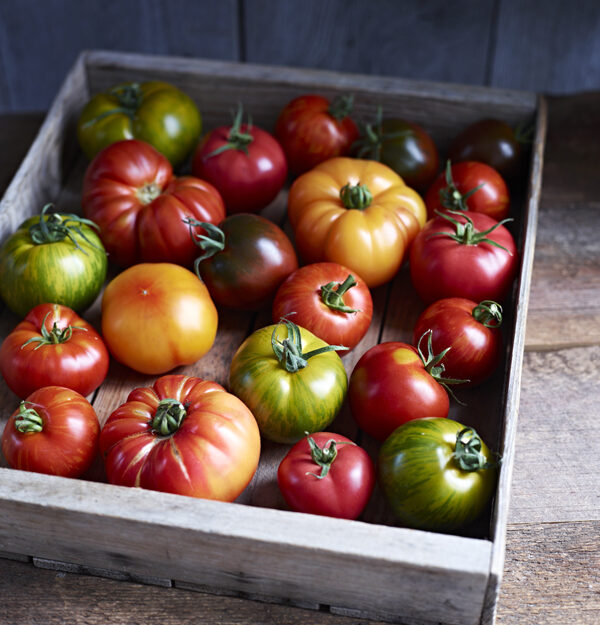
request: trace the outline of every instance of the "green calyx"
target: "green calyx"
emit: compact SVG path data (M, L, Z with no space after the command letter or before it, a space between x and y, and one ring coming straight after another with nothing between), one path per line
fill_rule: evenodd
M451 162L449 159L446 164L445 176L446 180L446 186L439 190L440 202L442 206L453 211L468 211L467 201L470 197L484 186L484 183L479 185L463 194L457 188L452 176L451 166Z
M357 158L364 158L381 162L382 158L382 154L383 144L398 138L409 136L411 131L408 129L384 133L383 126L382 107L378 107L376 117L374 122L360 125L361 137L353 144L352 148L356 153Z
M335 441L335 439L329 439L323 447L319 447L312 437L309 436L307 432L305 432L310 449L312 459L321 469L320 473L307 472L306 475L311 475L318 479L322 479L327 476L332 465L337 456L337 445L342 444L355 444L347 441Z
M332 351L347 350L347 347L343 346L326 345L306 353L302 352L302 343L300 330L297 325L283 317L274 328L271 338L271 342L273 351L278 360L288 372L294 373L306 367L309 359L320 354ZM283 325L287 328L287 337L280 341L278 334L279 328Z
M472 317L483 325L488 328L497 328L501 326L503 318L502 313L502 306L496 302L491 300L484 300L472 309Z
M464 471L471 472L493 468L498 464L488 462L482 451L482 441L474 429L469 427L464 427L457 435L453 458L460 469Z
M358 182L355 186L348 183L340 189L340 198L344 207L350 209L364 210L371 204L373 197L370 191L366 185L362 185Z
M73 326L69 325L63 328L59 328L56 321L54 322L51 330L49 332L46 326L46 321L51 313L49 311L43 319L40 331L42 336L33 337L21 345L21 350L29 344L37 343L35 351L45 345L57 345L68 341L72 337L73 329L77 329L87 331L86 328L79 326Z
M108 93L117 99L117 106L105 111L85 122L82 128L87 128L101 121L106 118L116 114L122 114L127 115L132 121L135 116L142 102L143 95L140 83L129 83L112 88Z
M43 429L43 421L41 416L37 413L33 407L27 408L26 405L27 401L22 401L19 406L19 411L14 420L15 429L21 433L30 433L41 432Z
M243 152L248 156L248 146L253 142L254 138L252 134L247 132L242 132L243 107L240 103L236 112L233 117L233 122L230 128L227 142L211 152L204 157L206 159L210 158L228 150L235 149ZM252 128L252 123L250 117L248 119L247 128Z
M151 422L152 430L158 435L167 437L175 433L178 429L186 416L186 408L182 403L175 399L168 398L160 401L155 414Z
M225 245L225 235L223 231L213 224L196 220L188 217L182 220L189 226L191 239L204 252L194 261L194 267L196 274L200 277L199 265L203 261L213 256L224 249ZM198 227L204 230L207 234L199 234L193 230Z
M352 111L353 107L354 96L351 94L346 95L342 95L335 97L328 108L328 112L336 121L340 121L349 116Z
M345 304L343 296L349 289L357 285L355 278L351 275L348 276L343 283L337 283L333 281L321 286L320 290L320 294L322 302L331 309L334 310L345 313L353 313L360 312L356 309L353 309Z

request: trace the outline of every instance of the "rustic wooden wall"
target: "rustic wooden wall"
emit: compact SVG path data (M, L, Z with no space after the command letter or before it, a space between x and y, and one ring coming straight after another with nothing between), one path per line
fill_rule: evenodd
M344 71L562 93L600 88L600 1L591 0L451 0L130 0L1 0L0 5L0 111L45 110L80 49L99 48L340 70Z

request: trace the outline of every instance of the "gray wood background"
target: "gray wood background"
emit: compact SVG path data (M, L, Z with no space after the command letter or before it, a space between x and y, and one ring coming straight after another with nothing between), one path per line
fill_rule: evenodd
M351 72L531 90L557 94L600 89L600 0L0 0L0 112L46 110L64 77L80 50L95 48L339 70Z

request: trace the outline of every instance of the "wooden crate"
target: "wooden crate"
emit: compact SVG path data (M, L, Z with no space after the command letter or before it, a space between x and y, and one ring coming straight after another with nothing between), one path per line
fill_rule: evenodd
M82 177L87 163L77 146L75 128L78 113L90 95L122 81L160 78L174 83L192 96L202 111L205 130L228 121L238 101L243 101L255 123L271 130L279 110L294 96L310 91L323 94L354 93L358 118L371 120L380 104L387 116L401 116L421 124L432 134L442 154L457 131L483 117L498 117L512 124L533 122L535 136L528 165L512 197L513 226L521 260L520 272L506 307L504 364L493 379L479 388L458 391L467 407L453 403L450 416L475 427L489 445L503 456L497 491L486 516L458 536L399 528L377 489L361 520L349 521L289 512L276 488L276 469L288 446L264 442L259 469L251 484L235 503L222 503L105 484L100 460L85 479L75 480L27 473L0 466L0 556L33 558L37 565L305 606L338 613L418 624L492 624L502 571L529 287L532 266L546 124L545 99L529 93L288 68L92 51L82 53L67 77L37 137L0 204L0 241L6 239L24 219L36 213L50 200L62 211L78 211ZM375 342L391 340L410 341L413 325L423 306L412 289L405 266L391 284L374 289L375 315L368 335L344 361L349 374L360 356ZM217 339L211 351L194 365L178 370L227 384L229 364L235 349L252 329L270 323L268 309L252 315L221 310ZM154 381L112 362L109 376L92 400L102 423L133 387L150 384ZM376 457L379 444L357 429L346 405L330 429L350 436ZM19 400L1 383L0 423L2 427ZM286 196L285 190L263 214L284 224ZM1 337L19 321L6 310L0 318ZM99 326L98 302L84 316Z

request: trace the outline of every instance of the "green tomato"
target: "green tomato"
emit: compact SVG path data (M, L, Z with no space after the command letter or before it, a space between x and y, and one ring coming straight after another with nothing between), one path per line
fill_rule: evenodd
M347 375L341 359L335 351L338 347L330 346L307 330L288 321L265 327L256 331L245 340L234 355L230 371L230 390L248 406L256 418L262 435L275 442L294 443L304 437L306 432L311 433L324 430L334 419L340 410L347 391Z
M496 481L496 465L489 450L473 429L446 418L425 418L410 421L396 429L386 440L381 448L378 460L378 479L383 492L393 511L404 525L419 529L437 531L452 531L463 527L478 518L486 507L494 490Z
M194 101L187 95L168 83L157 81L139 83L127 83L116 86L107 92L96 95L89 100L79 117L77 133L80 145L90 160L101 150L114 142L134 138L142 140L150 144L167 157L174 167L180 165L196 145L200 135L202 124L201 115Z
M40 214L25 221L0 249L0 296L12 311L23 317L33 307L42 303L61 304L81 312L95 300L105 281L107 269L107 255L93 223L74 215L56 214L47 215L48 204Z

